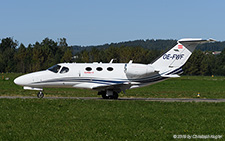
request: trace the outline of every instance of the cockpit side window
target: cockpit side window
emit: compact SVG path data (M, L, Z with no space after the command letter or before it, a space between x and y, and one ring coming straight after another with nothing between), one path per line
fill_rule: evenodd
M69 68L65 67L63 67L60 72L61 73L67 73L69 70Z
M48 69L48 70L53 72L56 73L60 70L61 66L59 65L55 65L49 68Z

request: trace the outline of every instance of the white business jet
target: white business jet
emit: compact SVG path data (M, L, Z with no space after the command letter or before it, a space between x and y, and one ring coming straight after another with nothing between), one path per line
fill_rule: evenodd
M46 70L27 74L21 76L15 79L14 82L15 84L20 85L29 90L37 90L40 92L37 94L38 98L44 98L43 88L48 87L58 87L79 88L90 89L98 91L98 95L102 95L103 99L118 99L118 93L127 89L137 88L152 84L164 80L168 78L177 77L182 73L182 67L191 55L194 50L198 44L215 41L216 40L210 39L206 40L198 38L185 38L177 41L177 45L164 54L151 64L142 64L132 63L132 59L129 63L113 63L113 59L108 63L61 63L53 66Z

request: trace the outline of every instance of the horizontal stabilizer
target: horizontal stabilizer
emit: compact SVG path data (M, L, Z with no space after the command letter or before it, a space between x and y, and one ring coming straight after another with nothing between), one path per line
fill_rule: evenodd
M193 38L185 38L183 39L178 40L178 43L182 43L187 42L192 43L190 42L195 43L195 42L200 43L213 42L217 41L211 38L209 39Z

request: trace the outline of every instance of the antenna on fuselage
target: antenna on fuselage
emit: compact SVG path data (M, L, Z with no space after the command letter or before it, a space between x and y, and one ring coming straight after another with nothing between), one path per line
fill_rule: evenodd
M113 58L115 59L110 59L112 60L108 63L113 63L114 60L117 60L117 58Z
M134 60L130 60L128 64L131 64L133 61Z
M108 63L113 63L113 60L115 59L110 59L112 60Z

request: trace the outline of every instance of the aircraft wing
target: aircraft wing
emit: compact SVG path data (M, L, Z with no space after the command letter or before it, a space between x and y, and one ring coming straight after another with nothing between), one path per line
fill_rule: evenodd
M98 84L92 83L86 82L88 83L82 83L74 85L73 87L78 88L92 89L99 88L97 87L101 87L110 86L107 84Z
M78 88L91 89L95 90L108 89L113 89L117 88L119 89L123 87L130 87L134 85L141 84L138 82L130 82L114 83L109 83L101 84L89 82L85 83L81 83L73 86L73 87Z
M176 78L181 76L178 75L176 74L171 74L169 75L161 75L161 77Z

